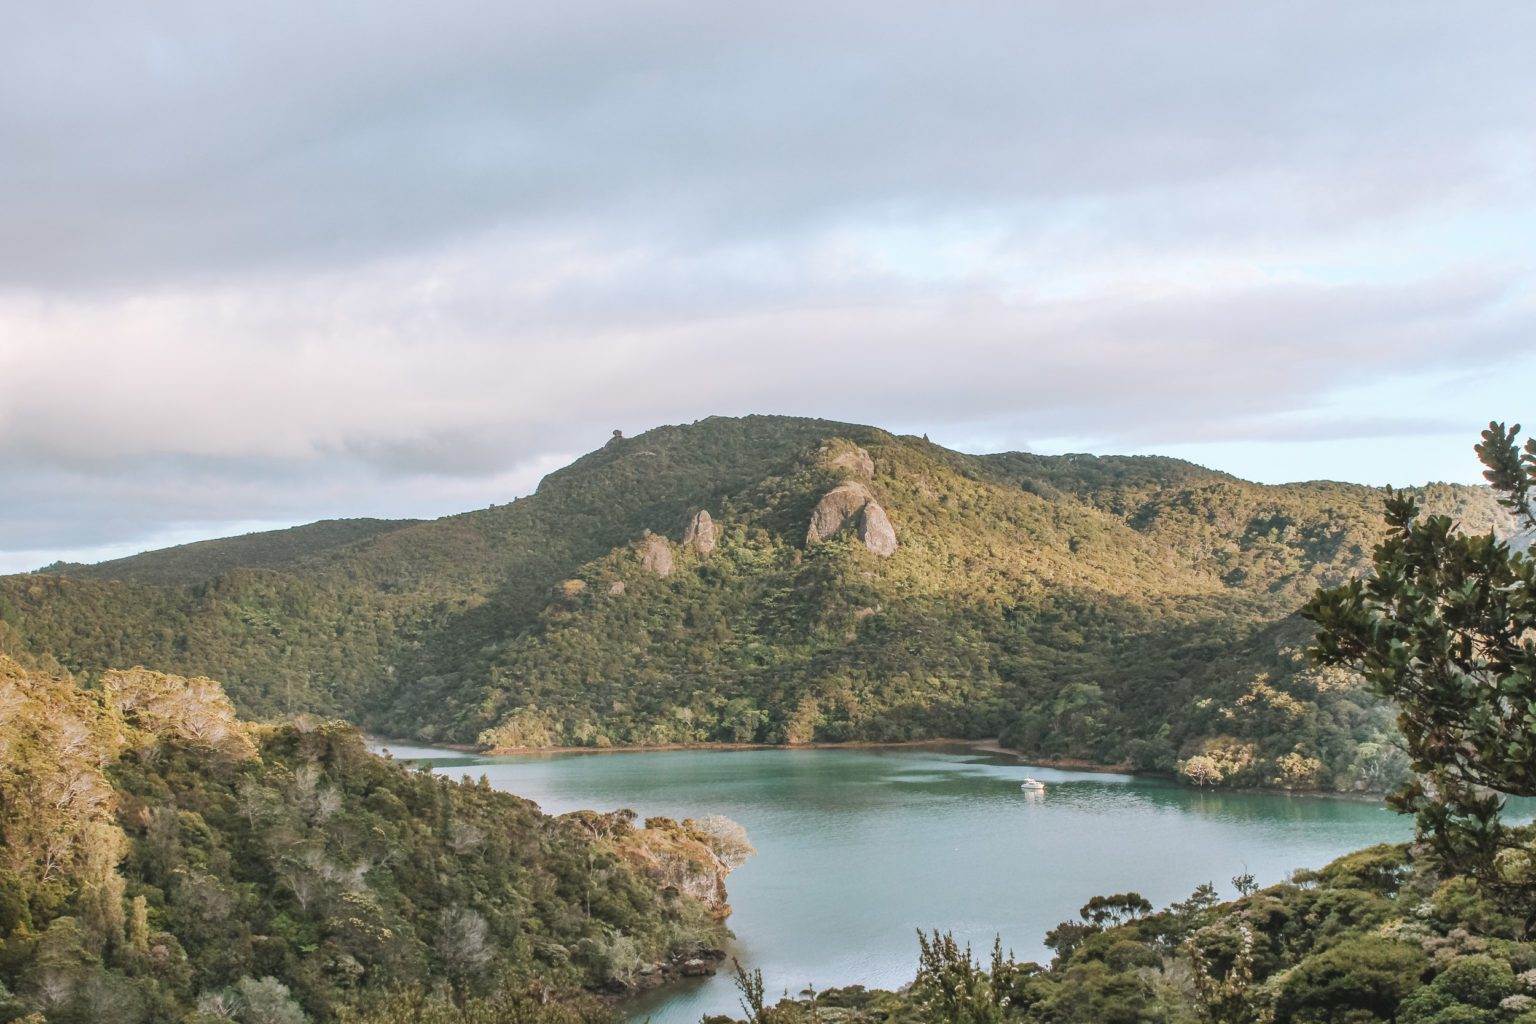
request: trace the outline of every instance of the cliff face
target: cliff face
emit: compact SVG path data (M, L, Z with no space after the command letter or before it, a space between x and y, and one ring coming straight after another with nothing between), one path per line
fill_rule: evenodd
M849 481L840 484L825 494L816 505L811 516L806 537L807 545L829 540L847 526L868 503L874 500L867 486L858 482Z
M829 445L826 451L826 462L829 468L856 479L868 481L873 479L875 468L873 458L865 448L845 441L836 441Z
M635 826L635 813L625 810L609 813L577 811L562 818L601 845L613 851L623 863L658 886L665 897L679 898L703 907L715 921L724 921L730 914L725 878L755 853L742 826L722 816L679 820L661 817L647 818L642 829ZM644 965L614 989L653 987L677 976L713 975L726 954L718 944L697 943L670 950L666 959Z
M870 551L882 557L894 555L898 547L896 532L886 512L878 503L871 500L862 508L859 523L859 537Z
M680 822L664 817L647 818L643 829L626 828L618 831L618 847L624 856L663 886L701 902L719 919L724 920L731 912L727 899L726 878L731 871L745 861L752 851L740 826L724 818L686 819Z

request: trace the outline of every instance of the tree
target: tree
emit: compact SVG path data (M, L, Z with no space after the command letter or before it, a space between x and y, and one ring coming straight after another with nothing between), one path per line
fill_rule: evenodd
M1216 785L1222 781L1223 774L1215 759L1207 755L1201 754L1190 758L1180 764L1179 771L1189 782L1202 787Z
M1279 1023L1314 1019L1320 1012L1325 1020L1333 1020L1339 1011L1349 1009L1364 1010L1386 1020L1395 1020L1397 1009L1404 997L1418 988L1429 963L1417 945L1371 936L1347 938L1321 953L1304 959L1287 977L1277 999L1275 1019Z
M477 973L486 967L494 957L495 952L489 941L489 929L485 918L472 908L457 907L443 910L439 918L439 928L435 944L436 951L453 976L459 978Z
M1152 910L1152 905L1140 893L1129 892L1117 894L1094 896L1078 910L1081 921L1062 921L1045 935L1045 944L1056 952L1059 958L1066 959L1085 939L1105 929L1143 916Z
M1191 963L1191 978L1197 1003L1204 1019L1214 1024L1252 1024L1263 1019L1264 1008L1261 998L1255 993L1253 962L1253 932L1245 923L1237 926L1237 947L1227 970L1218 976L1209 956L1196 935L1184 944Z
M733 870L740 867L756 852L748 837L746 829L731 818L721 815L710 815L699 819L691 819L684 822L700 835L715 854L729 869Z
M247 977L239 980L234 987L239 1003L238 1020L243 1024L305 1024L308 1018L299 1006L291 997L288 988L274 978L266 977L259 980Z
M1320 627L1313 655L1324 664L1357 668L1375 690L1395 701L1413 770L1420 774L1393 798L1399 809L1416 814L1421 832L1446 866L1469 874L1526 907L1528 934L1536 922L1536 862L1500 820L1503 794L1536 797L1536 623L1536 557L1515 551L1492 533L1476 537L1462 533L1448 516L1421 517L1417 503L1407 495L1391 494L1385 506L1389 535L1374 551L1372 575L1318 594L1302 612ZM1517 447L1519 428L1494 422L1475 448L1488 480L1522 524L1536 528L1536 438Z
M758 1022L764 1020L766 1015L765 1000L765 985L761 969L754 969L749 973L738 960L733 959L733 979L740 995L740 1004L749 1022Z
M1101 928L1119 924L1127 920L1133 920L1151 912L1153 906L1141 894L1134 892L1094 896L1080 909L1079 914L1086 922Z
M1004 954L999 940L994 942L990 971L986 971L975 960L970 946L960 947L951 934L934 932L931 937L919 931L920 954L918 974L913 984L913 993L927 1020L942 1021L946 1024L1000 1024L1004 1019L1008 1003L1007 992L1019 967L1011 956Z
M264 977L259 980L245 976L227 989L208 993L199 998L193 1018L194 1024L222 1024L229 1021L235 1024L306 1024L309 1018L291 996L288 987L272 977Z

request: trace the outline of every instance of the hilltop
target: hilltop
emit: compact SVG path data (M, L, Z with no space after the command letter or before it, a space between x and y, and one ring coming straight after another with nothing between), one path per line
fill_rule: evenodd
M535 493L507 504L427 522L330 524L155 552L101 565L0 578L0 615L30 646L87 675L121 663L222 679L244 713L268 717L308 711L344 717L390 734L501 747L1002 737L1029 753L1170 771L1196 762L1202 783L1375 788L1396 771L1390 714L1351 679L1309 669L1300 655L1308 634L1291 616L1310 593L1361 571L1380 530L1381 490L1326 481L1267 487L1169 458L967 454L867 426L793 417L709 418L614 440L544 479ZM1473 530L1509 530L1508 519L1485 488L1438 484L1420 489L1421 500Z
M42 571L52 574L90 580L119 580L155 584L191 584L207 581L236 568L289 569L322 555L409 525L417 520L362 519L326 520L288 529L255 532L240 536L184 544L93 564L57 563Z

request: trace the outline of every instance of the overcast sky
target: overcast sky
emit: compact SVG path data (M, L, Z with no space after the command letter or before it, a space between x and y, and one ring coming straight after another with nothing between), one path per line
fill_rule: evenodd
M508 500L609 434L721 413L782 412L870 422L971 450L1161 452L1266 481L1328 477L1374 483L1479 479L1469 448L1487 418L1536 418L1536 6L1528 3L791 3L226 2L63 3L11 4L0 45L0 572L337 515L430 516Z

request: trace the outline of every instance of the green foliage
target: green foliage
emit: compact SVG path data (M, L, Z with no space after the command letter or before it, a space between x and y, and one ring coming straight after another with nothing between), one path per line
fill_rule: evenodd
M152 584L193 584L208 581L237 568L292 569L331 553L414 523L410 520L383 520L364 518L322 521L288 529L260 532L234 537L190 543L91 565L58 562L42 571L78 579L121 580Z
M618 1017L611 1007L587 994L567 991L553 992L544 985L513 976L507 979L490 994L455 1000L442 993L428 993L417 987L374 1000L363 1010L343 1009L339 1016L340 1024L614 1024Z
M652 970L720 946L719 907L687 893L708 888L750 851L737 827L718 819L635 829L632 814L545 817L531 803L468 780L457 783L371 755L350 725L308 723L252 729L237 722L216 684L140 671L107 673L93 689L0 656L0 896L0 979L11 1007L0 1021L40 1010L51 1024L167 1021L296 1024L309 1020L389 1021L401 1006L419 1006L430 1020L481 1022L599 1019L577 998L570 1012L531 1008L581 990L622 991L640 966ZM501 999L509 985L526 994L536 982L540 998Z
M1401 1001L1418 987L1428 963L1423 952L1412 943L1368 936L1353 936L1301 961L1288 975L1279 990L1276 1006L1276 1021L1333 1020L1343 1008L1370 1012L1376 1019L1393 1020Z
M1000 1024L1005 1018L1011 991L1021 970L1011 957L1004 954L1000 942L994 944L989 970L983 970L973 957L970 947L959 947L951 934L934 932L931 936L918 932L920 950L918 972L911 993L924 1019L962 1024Z
M1514 550L1493 534L1466 534L1449 516L1421 516L1420 504L1409 495L1392 495L1387 502L1388 537L1375 550L1371 575L1317 595L1304 613L1319 625L1317 656L1322 663L1358 669L1376 691L1394 701L1414 771L1420 774L1396 797L1399 807L1417 814L1420 827L1446 865L1472 874L1526 907L1529 925L1536 922L1536 865L1531 850L1500 821L1501 794L1536 795L1536 597L1536 558ZM1477 449L1505 503L1529 523L1536 523L1528 490L1536 465L1536 444L1521 453L1515 439L1519 429L1493 423Z
M835 1019L846 1024L949 1024L956 1021L1016 1022L1020 1024L1153 1024L1372 1024L1529 1023L1536 1001L1536 945L1511 939L1522 922L1479 896L1478 883L1468 877L1445 877L1433 861L1414 860L1405 846L1378 846L1349 855L1319 870L1221 904L1207 885L1162 912L1146 913L1124 894L1095 898L1083 909L1125 906L1130 912L1106 917L1104 927L1083 923L1081 939L1046 968L1015 962L996 946L990 967L977 963L971 952L943 934L920 935L917 978L900 992L836 989L766 1007L759 1019L785 1024Z
M1456 1002L1488 1009L1497 1008L1503 999L1515 993L1516 987L1514 972L1508 962L1485 955L1475 955L1460 958L1451 963L1434 981L1434 989Z

